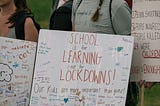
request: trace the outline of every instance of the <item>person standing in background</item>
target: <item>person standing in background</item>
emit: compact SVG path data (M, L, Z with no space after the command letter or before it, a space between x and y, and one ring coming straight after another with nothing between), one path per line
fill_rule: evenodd
M40 28L39 24L35 21L30 9L28 8L26 0L0 0L0 36L5 37L21 39L21 40L36 41L38 40L38 33Z
M122 0L74 0L73 2L72 13L72 17L73 31L84 32L100 33L109 34L127 35L130 36L131 34L131 10L128 5L126 1ZM126 104L126 106L136 106L137 104L138 88L136 84L137 83L132 82L134 83L129 83L128 88Z
M67 0L69 1L65 0L67 1L61 6L55 10L52 14L50 18L49 27L49 29L56 30L71 31L72 31L72 25L71 18L72 10L72 6L73 0Z

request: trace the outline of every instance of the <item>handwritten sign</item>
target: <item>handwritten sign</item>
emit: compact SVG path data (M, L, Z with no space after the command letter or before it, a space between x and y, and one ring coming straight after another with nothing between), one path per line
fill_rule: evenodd
M12 39L10 38L0 37L0 106L28 106L29 104L30 93L31 87L32 78L34 63L36 48L36 43L27 41Z
M134 50L133 57L131 72L131 80L134 81L144 80L154 82L160 81L160 9L159 4L160 6L160 0L152 1L154 0L134 0L133 3L132 22L132 36L136 37L135 38Z
M133 49L133 37L125 36L112 35L91 33L75 32L52 31L50 30L41 30L40 32L37 53L35 69L33 81L31 97L30 106L125 106L125 102L127 89L130 70L132 53Z

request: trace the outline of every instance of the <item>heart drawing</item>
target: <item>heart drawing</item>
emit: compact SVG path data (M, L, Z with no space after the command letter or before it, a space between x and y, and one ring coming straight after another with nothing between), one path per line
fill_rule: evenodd
M69 99L68 98L64 98L64 102L67 103Z

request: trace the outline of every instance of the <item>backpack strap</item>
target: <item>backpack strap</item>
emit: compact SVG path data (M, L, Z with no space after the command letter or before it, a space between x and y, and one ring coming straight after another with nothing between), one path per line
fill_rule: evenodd
M73 0L70 0L65 3L63 4L65 5L61 5L68 8L72 10L72 6Z
M110 20L111 24L114 34L117 34L114 28L112 18L112 13L111 12L112 8L111 10L112 6L112 0L110 0L109 9Z
M30 17L33 21L35 26L39 33L40 27L40 25L35 21L32 13L30 13L22 11L23 12L19 12L17 15L15 23L15 28L16 38L19 39L24 40L25 39L25 35L24 26L26 18Z
M76 6L74 12L73 10L74 15L74 17L76 13L82 1L83 0L79 0Z

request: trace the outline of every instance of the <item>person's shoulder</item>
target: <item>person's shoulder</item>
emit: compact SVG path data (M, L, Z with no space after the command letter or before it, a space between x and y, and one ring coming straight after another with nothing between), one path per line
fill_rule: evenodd
M25 11L21 11L17 13L17 17L33 17L33 14L31 12Z
M121 5L126 4L126 1L124 0L112 0L112 6L116 7L114 6L118 7L123 6Z
M115 12L121 8L124 8L128 10L129 8L129 7L126 1L124 0L112 0L112 11L113 9L114 13L117 13Z
M72 10L72 6L73 2L74 1L70 0L56 10L56 12L71 12Z
M33 14L31 12L21 11L17 13L16 19L16 23L20 24L18 23L24 23L24 21L25 21L27 17L33 18Z
M24 39L24 27L28 27L27 26L30 28L32 28L28 26L34 26L35 25L38 31L39 31L41 27L40 26L34 19L33 14L31 12L25 11L21 11L17 13L15 23L15 27L16 35L18 39Z
M70 0L66 2L66 4L65 2L63 6L66 7L70 8L71 9L72 8L73 0Z
M33 19L30 17L26 17L25 21L25 25L29 26L34 25Z

